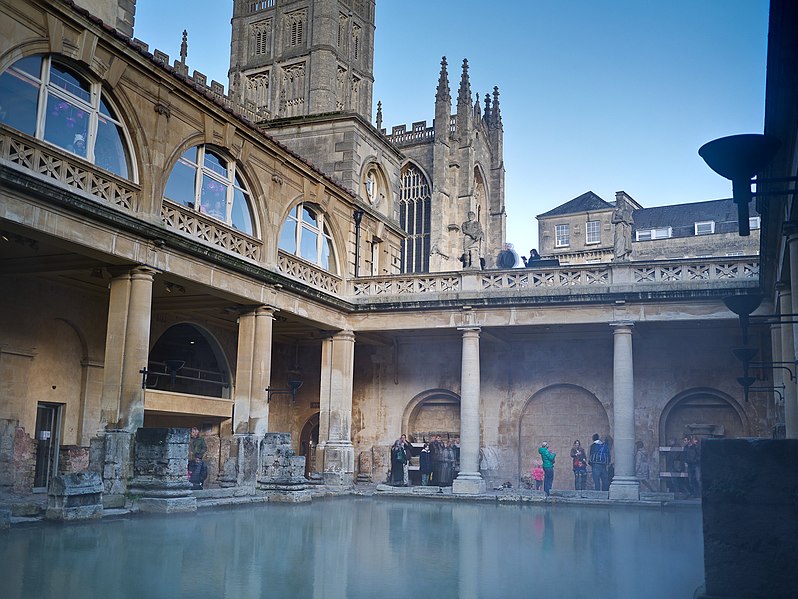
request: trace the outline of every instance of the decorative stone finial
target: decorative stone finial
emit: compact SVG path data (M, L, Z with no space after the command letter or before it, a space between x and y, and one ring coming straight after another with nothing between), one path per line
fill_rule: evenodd
M498 86L494 86L493 93L492 121L493 125L497 128L501 127L502 124L499 100L499 90Z
M490 94L486 92L484 101L485 105L484 114L484 118L485 122L489 125L490 124L491 110L491 105Z
M180 49L180 60L182 64L186 65L187 53L187 30L184 29L182 36L182 41Z
M458 106L463 105L471 106L471 94L470 81L468 71L468 60L464 58L462 68L462 73L458 96Z
M382 122L383 118L382 111L382 106L381 101L378 101L377 105L376 120L376 128L379 130L383 129L382 128Z
M451 99L448 79L447 64L446 56L443 56L441 62L441 67L438 85L436 95L436 101L441 101L450 102Z

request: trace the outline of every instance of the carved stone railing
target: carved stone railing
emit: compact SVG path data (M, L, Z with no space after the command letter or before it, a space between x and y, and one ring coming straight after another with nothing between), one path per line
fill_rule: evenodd
M595 264L533 269L496 270L359 278L350 280L348 294L354 301L384 300L390 296L392 301L407 301L443 294L517 294L526 290L531 296L537 293L549 295L560 289L571 295L581 287L589 294L617 291L665 289L691 287L706 281L722 283L752 285L759 280L759 264L757 256L733 258L710 258L698 260L673 260Z
M95 167L89 163L56 148L17 133L0 125L0 160L14 166L23 168L57 181L75 190L88 194L105 203L127 211L137 210L140 192L139 187L131 182Z
M282 274L305 283L318 289L334 294L339 294L343 288L342 279L307 262L293 255L288 254L282 251L278 251L278 271Z
M223 223L183 206L164 199L161 208L161 217L165 226L178 231L187 235L257 262L261 260L262 243L258 240L233 229Z
M357 279L352 281L353 295L359 296L401 295L427 293L440 293L459 292L461 288L461 278L459 273L450 273L443 275L421 275L400 277Z

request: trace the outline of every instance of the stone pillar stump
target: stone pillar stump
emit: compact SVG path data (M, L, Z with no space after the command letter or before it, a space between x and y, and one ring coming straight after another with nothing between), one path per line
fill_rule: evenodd
M189 429L179 428L141 428L136 431L135 442L134 477L130 484L130 492L138 496L134 502L140 511L165 513L186 512L196 511L196 499L192 494L191 485L187 478L188 452L190 433Z

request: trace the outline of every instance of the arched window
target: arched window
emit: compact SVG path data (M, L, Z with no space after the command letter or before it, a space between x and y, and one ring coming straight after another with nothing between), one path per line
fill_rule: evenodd
M186 206L221 221L246 234L253 235L253 222L249 201L249 195L236 169L236 161L225 158L222 153L208 146L195 146L186 151L178 160L173 169L167 182L164 196L168 199Z
M306 204L300 203L291 210L281 230L278 247L286 252L296 255L330 272L335 272L335 264L332 239L324 221L324 215L317 212Z
M429 267L431 216L431 198L429 186L425 176L418 168L411 164L402 169L401 182L401 193L399 207L400 211L399 218L401 226L408 235L402 244L402 273L429 272Z
M130 178L131 166L124 127L99 83L90 80L73 68L60 61L57 57L36 55L18 60L0 76L0 122L20 131L55 145L124 178Z

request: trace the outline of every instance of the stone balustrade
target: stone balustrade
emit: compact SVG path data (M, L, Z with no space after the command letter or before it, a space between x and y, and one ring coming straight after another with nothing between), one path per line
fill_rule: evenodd
M340 293L343 287L342 279L297 257L282 251L278 251L278 272L299 281L307 284L313 287L336 295Z
M689 259L578 265L535 269L531 268L504 270L471 271L433 274L401 275L386 277L362 277L348 281L348 296L357 303L372 303L382 301L416 301L442 295L455 298L461 295L550 295L560 293L572 295L579 290L589 293L600 293L689 289L697 284L706 285L707 280L716 286L734 288L758 285L759 261L757 257Z
M85 193L98 200L122 210L135 212L139 205L140 189L136 184L98 168L88 162L48 144L45 144L0 125L0 161L13 167L22 168L56 181L76 191Z

